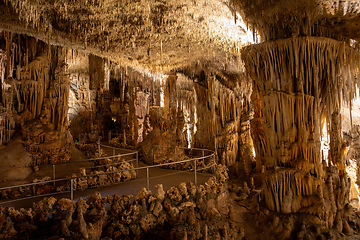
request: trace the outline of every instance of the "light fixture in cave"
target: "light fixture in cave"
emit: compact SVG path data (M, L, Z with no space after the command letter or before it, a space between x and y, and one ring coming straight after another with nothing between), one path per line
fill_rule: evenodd
M356 161L356 159L349 159L348 166L347 164L346 171L348 175L349 175L352 180L351 182L350 193L350 199L352 206L358 209L360 209L360 204L359 206L360 199L359 192L360 194L360 189L358 184L358 176L357 171L358 173L358 167Z
M185 114L184 115L185 122L184 131L186 128L187 143L187 147L190 148L191 148L192 142L192 135L191 130L193 126L192 122L191 124L191 119L190 112L191 112L186 106L186 104L183 105L183 110Z
M165 105L165 92L164 94L165 88L164 90L165 86L165 83L168 76L163 74L158 74L158 75L153 77L154 82L155 81L159 80L160 82L160 107L164 107Z
M322 160L325 160L327 165L329 165L328 159L329 151L330 146L329 145L330 141L328 132L327 127L328 125L326 120L326 118L322 129L321 140L321 156Z
M353 39L350 39L350 43L349 41L351 47L355 48L357 44L357 41Z
M197 120L198 122L197 116L197 112L196 103L194 106L194 131L193 129L194 133L194 136L196 134L197 130Z

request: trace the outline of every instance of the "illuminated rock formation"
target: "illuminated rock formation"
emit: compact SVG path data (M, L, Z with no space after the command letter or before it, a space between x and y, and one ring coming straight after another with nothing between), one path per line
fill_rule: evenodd
M304 212L316 215L330 228L335 224L339 224L339 219L344 218L343 211L349 202L350 180L345 171L345 162L341 149L343 145L342 139L340 110L341 102L350 102L354 95L356 80L359 70L359 64L360 56L358 51L346 43L329 38L308 36L273 40L243 48L242 55L248 73L254 82L255 94L253 98L258 104L252 126L254 134L254 143L257 160L258 169L265 168L264 180L265 204L270 210L285 213ZM321 157L321 139L322 129L325 119L329 123L330 137L330 146L329 167ZM261 37L267 39L272 25L266 25L261 31ZM279 39L284 29L280 28L275 37ZM250 19L256 24L263 24L254 19ZM340 222L341 228L348 223ZM286 17L282 12L280 16Z

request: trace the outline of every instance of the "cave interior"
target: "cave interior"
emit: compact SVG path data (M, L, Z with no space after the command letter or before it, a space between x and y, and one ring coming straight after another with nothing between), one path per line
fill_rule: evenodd
M360 239L360 153L360 102L359 98L360 48L360 2L353 0L180 0L0 0L0 164L0 239L301 239ZM143 188L134 196L102 195L98 192L84 199L57 198L50 194L55 191L95 189L121 182L130 182L137 178L137 166L122 159L110 158L106 151L100 148L100 142L114 147L136 151L141 164L149 166L184 160L171 170L185 171L203 167L203 173L214 175L202 184L195 184L192 178L168 188L158 185L156 191ZM84 165L75 167L70 184L61 187L47 181L55 179L50 170L56 166L66 166L80 156L84 159L100 158L89 167ZM50 196L32 201L29 209L6 200L44 194ZM211 151L211 159L207 162L203 151ZM192 165L185 160L198 157L199 161ZM202 149L202 155L196 155L193 149Z

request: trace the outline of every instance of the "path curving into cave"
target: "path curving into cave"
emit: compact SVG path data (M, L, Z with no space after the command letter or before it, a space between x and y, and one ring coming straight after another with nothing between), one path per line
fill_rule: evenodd
M98 192L103 196L113 195L116 194L120 196L130 194L134 196L143 188L147 188L147 171L146 167L150 166L140 160L138 166L140 168L138 172L137 178L129 181L117 183L105 186L100 186L95 188L83 190L76 190L73 195L75 202L80 198L85 199L96 192ZM151 167L149 170L149 187L152 192L156 190L155 186L158 184L162 184L165 191L173 186L177 186L182 182L195 181L195 176L194 172L161 168L162 167ZM81 162L81 160L87 160L85 155L81 151L74 147L72 148L72 159L77 159L67 162L70 164L60 164L56 171L57 178L71 177L71 174L75 172L79 172L79 168L88 166L90 161L85 161ZM0 200L0 207L29 208L33 206L33 203L37 202L44 198L44 194L39 196L35 196L28 199L16 199L12 200L8 199L4 199ZM34 177L40 179L45 176L52 176L52 165L41 166L40 171L29 176L28 182L32 182ZM203 184L213 175L209 173L202 173L196 172L197 184ZM56 193L48 195L58 199L63 198L70 198L71 196L69 192L57 194ZM117 154L129 153L129 150L121 148ZM77 162L76 164L71 161Z

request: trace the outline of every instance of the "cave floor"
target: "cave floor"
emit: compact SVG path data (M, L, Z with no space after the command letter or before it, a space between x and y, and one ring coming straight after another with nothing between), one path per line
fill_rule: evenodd
M103 196L118 194L119 196L124 195L131 194L135 196L139 191L147 185L146 173L146 169L138 170L138 176L136 179L125 182L115 184L82 191L74 191L74 200L77 201L80 197L84 199L98 191ZM176 186L183 182L194 181L194 173L192 172L183 171L160 168L150 168L149 172L150 178L150 190L154 192L156 191L155 185L162 184L165 191L172 186ZM71 177L72 173L79 173L79 168L84 167L91 167L91 162L79 163L75 163L71 164L71 161L88 159L80 150L72 146L72 158L68 163L59 165L56 166L56 179L68 177ZM0 182L0 187L24 184L32 182L35 179L41 179L48 176L52 178L53 174L53 165L43 165L39 167L39 171L31 173L30 175L23 180L19 181L10 181ZM29 199L19 200L9 202L9 199L0 200L0 207L7 207L25 208L32 207L33 203L44 198L40 196ZM198 184L203 184L213 175L208 173L197 173L197 178ZM70 193L62 193L63 194L52 195L57 198L70 198ZM139 167L147 166L147 164L139 160ZM127 153L130 151L125 149L120 152L123 153ZM106 153L110 154L106 149Z

